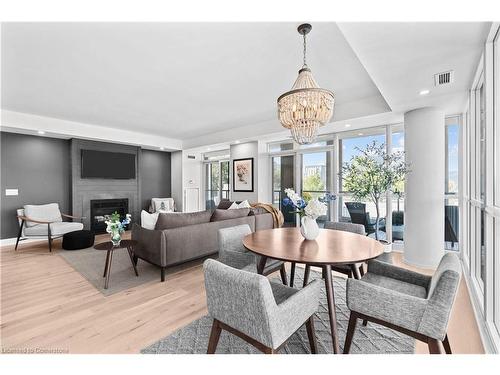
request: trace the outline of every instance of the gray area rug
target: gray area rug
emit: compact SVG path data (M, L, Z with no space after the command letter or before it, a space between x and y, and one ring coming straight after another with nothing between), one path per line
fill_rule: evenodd
M144 284L153 281L160 282L160 268L143 261L139 259L137 267L139 277L135 276L134 271L128 253L126 249L118 249L114 251L112 261L108 289L104 289L104 279L103 275L106 257L106 251L99 251L92 248L82 249L83 250L65 251L64 250L59 253L71 266L85 278L98 290L106 296Z
M126 249L118 249L114 251L112 260L111 271L108 289L104 289L104 284L105 280L103 275L106 257L106 251L99 251L92 248L70 251L63 250L57 253L71 266L93 285L96 289L106 296L120 292L151 282L155 282L160 283L160 268L150 264L140 259L138 261L137 268L139 276L135 276L129 256ZM202 259L198 259L184 263L180 265L167 268L166 277L166 281L168 282L169 275L202 264L207 257Z
M415 340L410 337L376 324L370 323L365 328L359 319L355 332L350 352L361 354L387 354L392 353L397 354L414 353ZM212 323L212 319L205 315L141 351L141 353L152 354L199 354L206 353ZM323 286L319 310L315 316L315 328L319 353L327 354L333 352L325 290ZM349 310L346 305L345 279L334 276L334 283L337 323L340 347L342 352L347 329L349 317ZM239 338L223 330L215 353L224 354L241 354L260 353L255 348ZM310 353L309 343L304 325L299 331L294 334L280 352L290 354L305 354ZM303 270L298 267L295 278L295 287L303 284ZM321 277L320 273L311 271L311 279Z

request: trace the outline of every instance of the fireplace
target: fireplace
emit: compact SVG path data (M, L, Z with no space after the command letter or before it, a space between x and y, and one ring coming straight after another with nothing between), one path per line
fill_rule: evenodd
M105 225L106 216L116 212L120 214L121 220L125 219L125 216L128 212L128 202L129 204L127 197L122 199L108 199L90 200L90 223L92 231L97 234L102 233L106 233L106 223Z

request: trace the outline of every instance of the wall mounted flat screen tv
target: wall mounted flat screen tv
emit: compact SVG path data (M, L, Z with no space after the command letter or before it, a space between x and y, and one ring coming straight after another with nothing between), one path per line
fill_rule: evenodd
M115 179L135 179L136 175L136 154L109 152L103 151L87 150L81 149L81 178L92 178Z

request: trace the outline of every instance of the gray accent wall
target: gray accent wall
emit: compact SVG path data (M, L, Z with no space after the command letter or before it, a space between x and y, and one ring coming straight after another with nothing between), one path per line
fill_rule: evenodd
M140 168L141 174L141 208L147 211L149 208L151 198L164 198L171 197L171 154L168 152L157 151L142 149L141 162Z
M44 204L58 202L62 213L71 213L70 193L71 189L70 172L70 141L66 140L37 136L0 132L1 142L1 239L16 237L18 232L18 223L16 217L16 209L21 208L26 204ZM5 196L5 189L18 189L18 196Z

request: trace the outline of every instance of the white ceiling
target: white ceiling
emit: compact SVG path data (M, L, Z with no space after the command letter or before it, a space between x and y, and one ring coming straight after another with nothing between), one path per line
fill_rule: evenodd
M65 120L54 125L71 123L73 131L78 130L78 123L89 124L86 137L98 137L101 129L125 132L157 137L175 149L178 140L184 148L248 138L284 131L276 117L276 98L292 86L302 62L302 41L296 30L297 23L2 23L2 110L17 121L13 124L5 124L2 118L2 126L21 126L24 120L46 117ZM314 23L308 38L308 62L320 86L333 90L336 96L335 113L331 123L322 130L340 129L347 121L374 125L379 120L398 117L406 110L429 105L442 106L448 114L461 111L489 29L490 23ZM455 70L455 83L447 87L433 88L433 74L450 69ZM432 91L427 97L420 97L417 92L426 88ZM15 112L37 115L29 117L16 116Z
M439 106L448 114L462 113L466 102L467 92L470 87L491 23L487 22L442 22L434 23L424 22L386 23L369 22L365 23L339 23L339 27L393 111L402 112L426 106ZM454 70L455 79L453 84L434 87L434 74ZM425 89L432 91L427 96L420 96L419 92Z
M276 98L292 86L302 62L302 39L296 30L297 24L292 23L10 23L2 25L2 108L9 110L135 131L141 131L181 139L193 138L228 129L274 120L275 131L281 129L276 117ZM319 23L314 25L308 44L308 62L320 86L333 90L336 95L336 119L364 116L388 111L389 108L335 23Z

